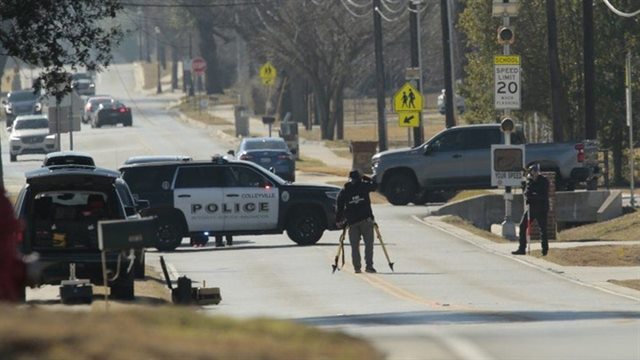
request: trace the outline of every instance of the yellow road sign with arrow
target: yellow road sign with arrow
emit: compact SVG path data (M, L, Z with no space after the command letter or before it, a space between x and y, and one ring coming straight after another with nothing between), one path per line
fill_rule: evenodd
M398 123L400 127L418 127L419 125L420 116L420 112L418 111L399 111L398 114Z

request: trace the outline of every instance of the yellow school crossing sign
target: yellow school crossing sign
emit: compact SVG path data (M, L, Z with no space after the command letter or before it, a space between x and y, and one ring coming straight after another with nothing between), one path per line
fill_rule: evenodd
M267 62L261 66L259 70L259 76L260 76L262 80L264 85L271 85L274 83L277 76L277 71L276 69L271 62Z
M420 112L418 111L401 111L399 112L398 113L398 123L400 127L417 127L419 126L420 118Z
M416 89L408 82L407 82L395 93L394 98L394 109L396 112L409 111L421 111L423 107L423 98L420 92Z
M408 82L407 82L396 92L393 99L394 109L398 114L398 125L401 127L419 127L420 123L420 113L423 107L423 97L419 91Z

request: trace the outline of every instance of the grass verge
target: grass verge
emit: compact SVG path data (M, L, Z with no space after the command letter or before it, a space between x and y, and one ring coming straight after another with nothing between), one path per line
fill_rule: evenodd
M638 229L640 229L640 212L635 212L617 218L606 221L577 227L561 231L558 235L559 241L578 241L582 242L607 240L608 241L623 241L640 240L638 233Z
M563 266L581 266L604 267L629 266L638 266L640 263L640 245L605 245L583 246L571 248L553 248L551 244L551 248L545 260L550 261ZM532 251L532 255L538 257L542 256L540 251Z
M465 190L455 193L457 194L446 202L453 202L467 199L473 197L481 195L489 194L492 192L485 190Z
M308 158L301 156L299 160L296 161L296 170L312 173L320 173L342 177L347 178L349 170L336 168L329 166L322 161L314 158Z
M621 286L622 286L634 289L640 291L640 279L636 279L632 280L609 280L608 282Z
M0 353L3 358L26 358L49 359L80 358L128 359L145 358L186 359L236 358L243 359L319 359L324 358L347 359L383 359L382 355L364 341L338 332L327 332L291 322L265 319L235 320L230 318L205 316L193 309L161 307L104 312L55 312L29 307L15 307L0 305L3 320L0 324Z
M198 110L196 99L191 102L186 98L182 98L179 104L176 106L174 108L181 112L186 116L190 118L201 122L205 124L212 125L230 125L233 124L220 117L213 116L206 110Z

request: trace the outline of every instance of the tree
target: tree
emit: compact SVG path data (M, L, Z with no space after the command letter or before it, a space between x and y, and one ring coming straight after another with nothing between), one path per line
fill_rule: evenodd
M35 86L41 88L58 97L71 90L65 67L73 69L84 67L88 70L99 70L111 62L111 48L120 41L123 34L119 26L106 24L105 19L113 19L122 8L118 0L8 0L0 2L0 43L4 49L4 56L10 56L42 69Z
M66 93L71 91L70 80L66 74L65 66L74 69L82 66L89 70L99 70L111 62L111 48L121 40L123 34L119 26L105 24L104 19L113 19L122 8L117 0L2 0L0 4L0 47L3 51L0 55L0 72L4 67L7 57L13 57L26 63L40 68L41 72L34 86L38 89L42 88L59 99ZM2 163L0 159L0 186L3 178Z

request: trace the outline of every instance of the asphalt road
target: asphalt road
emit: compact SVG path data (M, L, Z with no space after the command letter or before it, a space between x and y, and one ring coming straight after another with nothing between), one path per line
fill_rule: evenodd
M186 240L174 253L150 252L146 263L157 264L159 255L164 255L175 271L196 281L221 288L223 300L221 304L204 308L203 313L244 317L263 316L290 319L327 329L335 329L366 338L394 359L640 359L640 301L569 282L560 275L531 266L514 258L487 252L457 236L419 222L426 211L424 207L377 205L373 208L396 271L391 272L380 246L375 248L375 264L379 274L355 274L349 263L349 251L347 246L347 266L332 274L331 268L337 247L338 232L327 232L316 246L298 247L284 235L252 236L235 236L233 247L215 248L212 243L202 248L190 248ZM99 77L98 92L115 94L134 107L134 128L110 127L92 129L86 126L74 138L76 150L89 151L100 165L116 168L129 156L145 154L185 154L204 159L214 153L224 153L230 145L219 142L209 133L182 123L166 112L167 102L154 95L146 96L135 90L131 66L117 66ZM8 163L5 137L2 144L5 177L9 183L20 185L25 170L38 166L42 156L26 156L15 163Z

